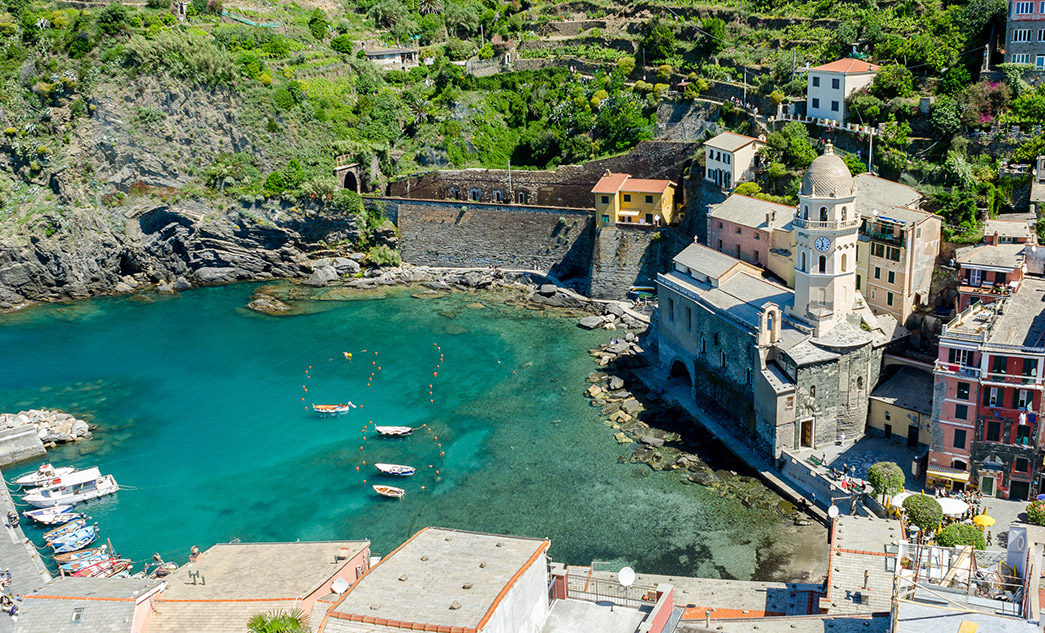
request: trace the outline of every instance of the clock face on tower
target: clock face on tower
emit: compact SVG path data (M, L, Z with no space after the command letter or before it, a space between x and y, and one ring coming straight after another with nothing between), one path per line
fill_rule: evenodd
M829 249L831 244L829 239L826 237L818 237L815 242L814 245L817 250L821 252L825 252Z

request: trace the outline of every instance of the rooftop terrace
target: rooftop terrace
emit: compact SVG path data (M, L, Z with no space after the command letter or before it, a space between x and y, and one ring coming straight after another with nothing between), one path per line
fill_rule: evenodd
M1045 280L1025 278L1018 291L1008 297L987 305L977 303L956 316L945 328L941 336L973 341L996 346L1042 347L1045 334Z

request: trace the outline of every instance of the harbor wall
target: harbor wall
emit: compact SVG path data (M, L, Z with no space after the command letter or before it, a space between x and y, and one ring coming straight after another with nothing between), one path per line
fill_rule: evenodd
M44 455L46 451L40 439L35 424L21 427L0 431L0 468L11 464Z

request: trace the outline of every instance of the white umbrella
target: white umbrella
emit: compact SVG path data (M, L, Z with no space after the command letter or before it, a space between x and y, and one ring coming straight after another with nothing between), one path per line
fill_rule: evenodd
M898 508L902 507L903 501L907 498L914 495L915 493L907 491L903 491L893 496L890 501L892 507L896 507Z
M959 516L965 513L970 508L969 504L959 499L947 497L942 497L937 499L942 509L944 515L951 516Z

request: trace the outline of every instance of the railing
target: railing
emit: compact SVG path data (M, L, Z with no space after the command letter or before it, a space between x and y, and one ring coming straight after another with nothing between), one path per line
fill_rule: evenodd
M819 314L832 314L834 310L833 302L821 301L810 301L808 304L808 312Z
M633 585L625 587L614 581L600 578L591 577L590 573L580 574L570 570L567 575L567 596L571 599L584 600L594 602L610 602L617 605L637 608L657 604L657 589L650 585Z
M901 246L905 246L905 235L902 231L898 234L890 232L885 232L868 229L864 229L862 233L870 238L875 240L887 242Z
M854 228L858 227L861 221L860 216L850 219L837 221L822 221L810 220L801 218L797 212L794 217L793 223L796 228L807 229L836 230L840 230Z
M980 374L979 368L968 367L955 363L946 363L937 359L934 365L935 371L941 373L972 378L979 378Z

